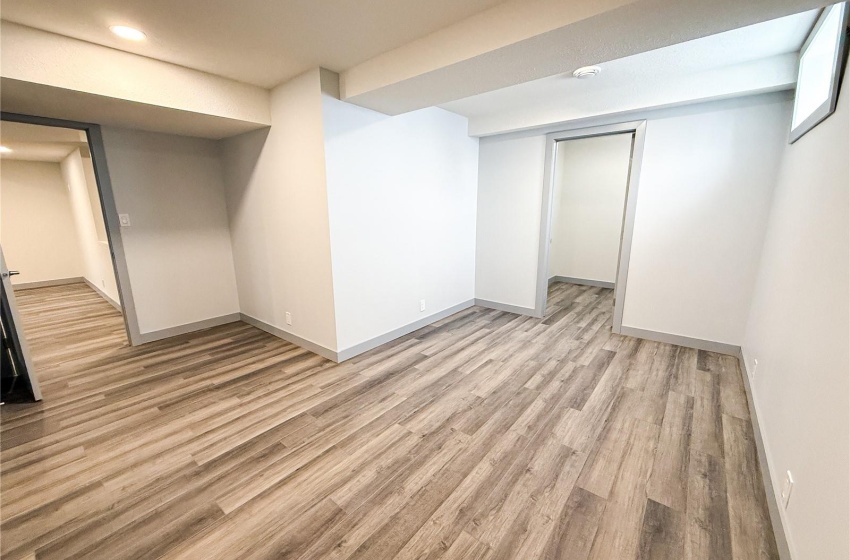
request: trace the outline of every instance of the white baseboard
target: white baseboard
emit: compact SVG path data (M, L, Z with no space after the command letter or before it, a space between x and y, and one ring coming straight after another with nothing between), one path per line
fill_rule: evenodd
M615 282L610 282L597 280L585 279L562 276L552 276L548 281L550 285L556 282L568 283L582 285L612 289L615 287Z
M139 343L143 344L198 331L213 327L235 322L240 321L241 318L239 312L212 318L155 331L139 334Z
M759 411L751 383L750 371L742 348L737 356L741 365L742 375L751 416L751 420L763 482L765 489L768 508L777 547L781 560L792 560L792 556L784 518L781 507L779 493L768 458L769 452L759 418Z
M647 330L634 327L625 326L621 326L618 334L660 342L729 355L737 357L740 353L740 347L736 345L673 334L656 331Z
M29 282L13 284L12 286L14 291L38 288L49 287L81 283L85 282L84 277L72 277L67 278L39 281Z
M93 290L104 299L119 311L122 311L121 305L113 299L107 294L93 283L87 279L83 277L83 282L85 283Z
M474 305L491 309L529 316L535 317L535 309L492 301L475 298Z

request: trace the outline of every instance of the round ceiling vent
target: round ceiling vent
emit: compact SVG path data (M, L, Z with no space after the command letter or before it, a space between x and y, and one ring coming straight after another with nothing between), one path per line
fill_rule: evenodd
M601 72L601 68L598 66L587 66L576 69L573 73L573 77L580 79L585 79L590 78L595 76Z

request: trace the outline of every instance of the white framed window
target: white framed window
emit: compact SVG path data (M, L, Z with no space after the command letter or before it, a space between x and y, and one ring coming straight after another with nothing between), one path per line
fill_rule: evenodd
M791 129L789 142L793 143L835 111L839 85L839 78L845 54L845 45L847 33L848 4L846 2L826 7L808 37L801 50Z

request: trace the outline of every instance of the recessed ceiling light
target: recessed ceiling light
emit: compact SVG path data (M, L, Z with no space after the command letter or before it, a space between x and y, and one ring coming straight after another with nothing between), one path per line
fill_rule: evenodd
M601 72L601 68L598 66L587 66L576 69L573 73L574 78L583 79L590 78L595 76Z
M11 153L13 150L5 146L0 146L0 153L6 154L7 153Z
M146 34L139 30L131 27L119 25L114 25L109 28L116 35L124 39L135 41L141 41L146 38Z

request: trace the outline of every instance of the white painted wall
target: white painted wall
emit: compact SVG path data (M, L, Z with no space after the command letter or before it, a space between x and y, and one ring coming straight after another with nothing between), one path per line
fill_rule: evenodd
M12 283L16 284L82 277L85 269L71 212L71 199L62 177L59 164L50 162L39 162L4 160L0 166L0 241L9 269L20 271L20 275L12 276Z
M545 135L530 135L515 137L490 137L481 139L479 147L479 184L477 200L475 297L487 301L528 308L530 313L534 309L535 300L542 190L544 177Z
M773 187L785 138L790 107L787 94L777 93L644 113L648 122L623 323L628 326L732 344L741 344ZM542 135L555 129L482 138L479 174L476 297L531 308L534 304L545 140ZM611 124L610 120L588 121L581 126Z
M549 271L549 277L558 276L614 283L616 278L626 192L630 165L632 133L563 141L557 144L553 201Z
M130 215L132 226L121 231L140 332L143 334L237 313L239 308L218 147L215 141L117 128L102 128L108 167L118 212Z
M478 155L478 140L467 136L467 119L435 107L392 117L324 96L323 101L327 187L330 224L337 344L341 351L455 306L471 302L474 296L475 228ZM419 311L421 299L426 300L426 311Z
M393 118L339 101L337 76L318 68L278 87L272 93L272 128L221 141L228 207L241 310L245 315L334 353L346 350L449 308L473 300L477 156L477 141L466 136L467 120L437 108ZM426 312L419 312L419 300L426 299ZM286 324L286 312L291 313L292 325Z
M76 238L79 246L84 267L83 276L106 295L109 300L116 304L120 301L114 271L109 253L108 246L100 242L98 234L98 216L102 220L102 213L98 204L94 207L91 200L92 190L88 180L94 180L93 171L87 172L86 162L91 169L91 158L83 158L79 149L74 149L60 164L62 179L69 193ZM93 194L97 195L95 183ZM95 210L99 215L95 216Z
M91 157L90 155L87 156L82 154L83 170L85 175L85 179L97 240L103 242L107 242L107 237L104 217L100 201L98 188Z
M787 131L790 106L786 96L761 96L760 102L706 104L702 111L654 118L648 121L622 325L736 345L741 345L754 284L772 193Z
M336 336L327 193L325 186L325 171L320 72L316 69L275 88L272 93L272 125L270 129L248 133L223 141L222 145L228 212L241 311L247 315L306 340L332 350L336 350ZM286 325L285 312L292 314L292 325Z
M119 306L120 300L115 272L106 232L103 211L101 206L97 184L91 157L83 156L82 160L96 235L97 243L95 251L98 272L100 270L101 289ZM96 284L97 277L92 282Z
M850 343L850 182L850 81L845 77L836 113L785 150L770 215L757 282L742 350L750 370L754 359L759 361L754 380L754 399L760 421L775 493L779 497L786 470L793 472L795 483L788 509L780 512L794 559L846 558L850 547L850 482L847 477L850 470Z

